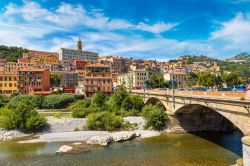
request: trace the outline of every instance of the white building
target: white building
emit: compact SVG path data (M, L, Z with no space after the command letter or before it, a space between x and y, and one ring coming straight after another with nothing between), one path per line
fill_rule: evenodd
M135 70L131 72L128 73L128 78L129 82L133 83L132 84L132 87L136 89L140 89L146 86L146 81L148 80L149 76L149 75L148 71L146 71L142 69L138 69L136 70Z
M177 87L178 88L183 88L187 86L187 81L188 77L187 73L177 72L171 73L173 72L167 72L169 73L164 73L164 80L169 81L170 81L174 80L175 84Z
M60 61L65 60L80 60L97 61L98 59L98 54L97 52L93 52L82 50L82 42L79 37L79 39L77 43L77 49L60 48L59 53L59 59Z

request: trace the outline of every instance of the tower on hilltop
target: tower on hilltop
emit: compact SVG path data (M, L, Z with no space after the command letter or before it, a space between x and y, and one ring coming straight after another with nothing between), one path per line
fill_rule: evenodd
M77 42L77 50L82 51L82 42L80 38L80 36Z

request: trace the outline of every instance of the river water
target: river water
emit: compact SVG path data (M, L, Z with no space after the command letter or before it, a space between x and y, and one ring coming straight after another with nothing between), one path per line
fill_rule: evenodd
M58 148L65 143L56 143L22 144L18 144L14 142L0 142L0 165L27 166L106 166L124 166L128 165L135 166L226 166L234 164L237 159L242 157L241 141L240 140L242 136L240 132L234 132L232 133L207 133L191 134L187 133L181 134L165 134L158 137L131 141L123 143L116 143L104 148L102 147L96 147L85 145L80 151L76 153L60 155L55 153ZM70 143L66 143L66 144L70 145Z

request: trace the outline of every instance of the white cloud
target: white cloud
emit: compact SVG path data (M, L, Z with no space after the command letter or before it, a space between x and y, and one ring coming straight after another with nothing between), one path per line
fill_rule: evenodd
M138 25L130 22L128 20L120 19L112 19L104 15L102 11L98 9L87 10L81 5L73 5L66 3L61 3L58 8L49 10L49 9L44 8L38 3L30 1L24 1L24 4L21 6L11 3L5 7L6 10L4 14L9 19L13 18L13 19L21 17L24 21L29 22L35 23L54 24L57 26L69 27L78 26L84 26L100 30L115 30L119 29L120 30L129 29L133 30L137 29L139 30L146 31L157 34L164 32L173 28L175 24L167 23L162 21L155 23L157 24L150 25L143 22Z
M218 39L227 41L231 42L235 44L240 44L244 43L249 42L250 38L250 15L245 15L241 13L238 13L235 18L234 18L231 20L230 21L221 23L222 28L213 32L211 35L211 39L214 40Z
M170 23L158 22L152 25L150 25L146 24L142 22L140 23L139 23L138 27L137 25L138 29L139 29L150 32L157 34L159 34L163 32L167 31L173 28L179 24L175 23Z

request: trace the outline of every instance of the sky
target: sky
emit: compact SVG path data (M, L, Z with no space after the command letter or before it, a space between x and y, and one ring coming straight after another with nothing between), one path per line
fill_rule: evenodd
M61 47L70 48L76 48L76 42L80 36L86 50L99 52L99 55L115 55L140 59L155 59L161 61L177 58L182 55L205 55L219 59L223 59L231 57L239 53L246 52L250 53L250 0L63 0L0 0L0 45L17 46L33 49L48 51L58 51Z

